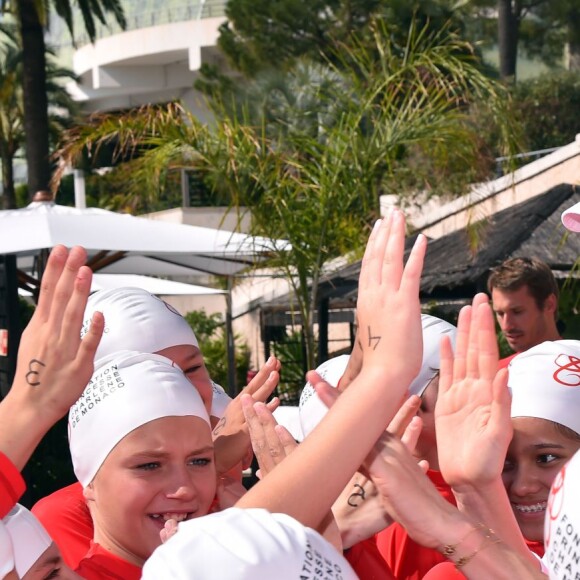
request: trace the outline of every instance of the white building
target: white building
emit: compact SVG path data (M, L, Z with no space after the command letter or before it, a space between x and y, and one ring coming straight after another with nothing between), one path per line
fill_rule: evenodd
M54 19L48 41L56 46L61 59L79 76L79 82L70 84L69 88L75 98L83 103L87 112L127 109L149 103L160 103L178 99L188 108L202 119L208 115L202 99L193 86L202 63L224 65L223 60L216 48L219 27L224 21L225 0L199 0L193 3L181 0L121 0L128 23L125 32L115 23L108 26L97 25L97 41L91 45L78 17L75 51L64 22ZM107 19L112 22L110 14Z

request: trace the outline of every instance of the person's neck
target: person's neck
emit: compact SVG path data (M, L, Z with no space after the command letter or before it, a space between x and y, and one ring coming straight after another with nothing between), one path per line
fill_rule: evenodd
M546 334L542 342L547 341L551 341L562 340L562 338L558 330L557 325L555 319L548 327Z
M143 567L145 561L122 547L114 538L112 538L106 533L99 532L96 525L95 529L93 542L97 544L109 552L121 559L137 567Z

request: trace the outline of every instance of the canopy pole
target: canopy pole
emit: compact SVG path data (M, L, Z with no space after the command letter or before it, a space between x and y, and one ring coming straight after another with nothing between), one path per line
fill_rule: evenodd
M74 181L74 185L75 207L81 209L86 209L86 196L85 177L83 169L73 169Z
M227 349L228 389L229 394L233 399L237 394L235 358L235 349L233 328L232 305L232 298L231 294L233 281L233 276L226 276L227 283L226 302L226 315L225 324Z

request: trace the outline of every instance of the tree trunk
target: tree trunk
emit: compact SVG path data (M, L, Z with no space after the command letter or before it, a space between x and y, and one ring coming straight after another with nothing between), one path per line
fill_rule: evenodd
M580 8L571 8L567 20L567 57L566 68L571 71L580 71Z
M13 169L13 158L4 150L1 155L2 171L3 192L2 201L3 209L16 209L16 203L14 182Z
M49 189L51 170L49 158L49 140L48 107L46 88L46 59L43 27L36 10L34 0L19 0L16 4L18 8L18 17L22 40L22 61L23 71L22 75L24 110L24 121L26 156L28 168L28 186L30 197L37 191Z
M501 79L515 81L516 75L517 50L519 31L519 15L516 10L512 5L512 0L498 0L498 36L500 75Z

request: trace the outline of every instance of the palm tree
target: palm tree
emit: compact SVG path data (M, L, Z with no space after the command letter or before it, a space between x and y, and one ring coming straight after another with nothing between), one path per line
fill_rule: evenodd
M22 94L20 76L21 53L13 46L7 44L0 60L0 156L2 168L3 194L3 209L14 209L16 205L13 170L13 160L24 139L23 123Z
M113 145L120 159L130 158L133 170L126 189L140 195L159 192L159 184L170 168L195 167L211 190L230 200L234 208L247 207L252 215L253 232L271 239L286 238L293 246L274 254L271 265L285 276L293 288L304 334L308 367L313 369L315 348L314 317L319 302L318 283L326 265L331 259L362 249L370 225L379 214L379 195L397 192L399 169L411 153L444 165L453 157L462 173L478 160L477 130L469 121L469 104L482 103L499 118L503 146L513 145L514 123L506 111L508 96L504 87L485 77L469 57L468 45L445 31L432 34L414 28L403 52L380 27L375 31L373 51L365 47L342 55L349 66L333 67L322 73L320 66L296 68L284 82L267 85L261 99L249 90L248 108L236 106L216 116L215 123L207 127L176 104L165 107L148 107L117 117L108 114L69 131L59 152L61 169L77 162L88 150L95 159L100 148Z
M0 0L0 10L4 12L12 12L16 18L21 38L22 52L22 80L24 111L24 127L26 142L26 156L28 168L28 185L30 193L48 189L51 177L51 168L49 156L49 129L46 66L46 49L44 39L44 29L47 23L48 10L52 7L58 15L64 19L74 38L73 17L73 3L68 0ZM92 42L96 34L95 19L105 24L107 12L112 13L117 22L124 28L126 24L120 0L77 0L74 4L81 12L85 28Z
M5 43L0 58L0 157L2 169L3 187L3 209L12 209L16 207L13 163L18 151L23 148L25 140L22 81L22 51L15 45L11 43ZM50 53L47 57L47 93L50 99L49 128L52 144L56 143L62 131L70 127L73 115L79 108L65 89L61 81L66 78L71 79L75 78L71 70L54 67Z

